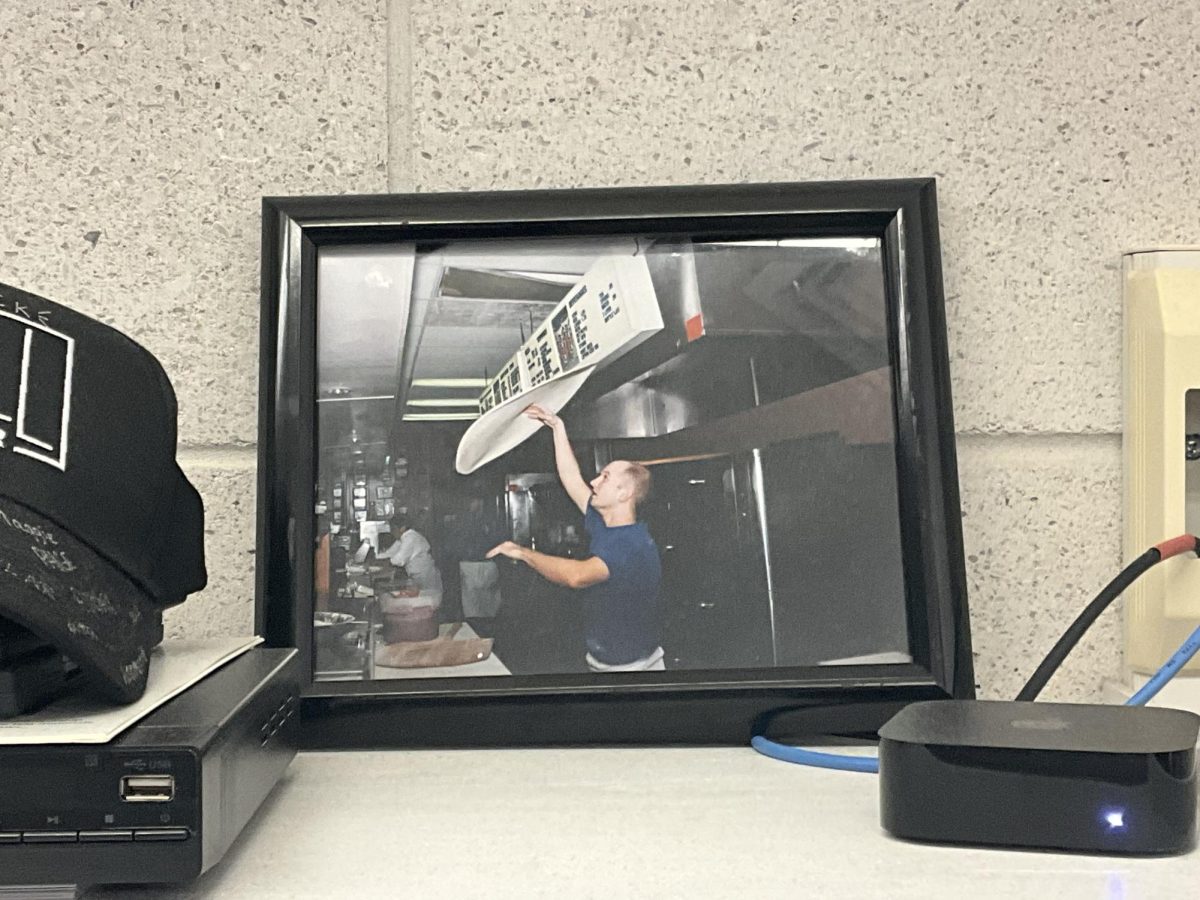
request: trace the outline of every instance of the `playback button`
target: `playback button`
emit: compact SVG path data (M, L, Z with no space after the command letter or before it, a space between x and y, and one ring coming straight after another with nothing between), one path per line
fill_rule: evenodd
M155 829L134 830L134 841L178 841L185 840L190 836L187 828L159 828Z
M83 831L79 831L79 838L80 842L129 842L133 840L133 832L130 830L121 830L105 830Z
M77 841L77 832L73 831L46 831L32 832L28 831L23 833L23 842L28 844L39 843L72 843Z

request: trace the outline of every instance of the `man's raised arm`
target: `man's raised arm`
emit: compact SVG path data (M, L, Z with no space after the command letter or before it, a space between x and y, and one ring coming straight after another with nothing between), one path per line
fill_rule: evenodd
M579 466L569 442L565 425L560 417L535 404L528 407L524 414L552 428L557 473L564 488L572 500L581 512L585 512L591 493L591 489L583 478Z

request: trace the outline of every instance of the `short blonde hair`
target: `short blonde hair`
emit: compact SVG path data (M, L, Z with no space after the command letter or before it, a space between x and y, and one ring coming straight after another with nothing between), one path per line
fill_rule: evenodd
M633 498L635 506L641 504L649 495L651 487L651 473L647 467L638 463L627 462L625 471L633 486Z

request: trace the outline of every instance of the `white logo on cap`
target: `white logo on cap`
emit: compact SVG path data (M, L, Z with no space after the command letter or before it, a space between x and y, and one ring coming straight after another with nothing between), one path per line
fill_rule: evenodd
M14 335L20 342L22 349L19 360L15 358L0 359L0 447L48 464L62 471L66 470L75 340L45 325L0 309L0 328L7 330L14 329L5 320L15 323L20 332ZM43 390L31 389L30 380L31 364L39 352L46 352L46 340L61 341L64 346L61 394L52 395ZM61 427L57 438L34 435L28 429L28 415L31 408L36 408L40 417L58 412ZM15 400L16 408L5 408L6 403L11 405ZM10 427L15 428L15 433L9 434Z

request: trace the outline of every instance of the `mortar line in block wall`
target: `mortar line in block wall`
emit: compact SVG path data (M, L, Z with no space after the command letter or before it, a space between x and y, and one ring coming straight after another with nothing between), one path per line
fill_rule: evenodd
M177 461L184 471L210 469L254 470L257 466L257 448L253 445L193 445L180 448L177 453Z
M977 451L981 450L1020 453L1039 453L1059 451L1099 450L1116 452L1120 448L1121 437L1120 433L1097 433L1093 434L1071 433L963 433L956 436L956 443L960 450ZM183 468L219 468L252 469L257 465L257 445L192 444L179 448L178 459Z
M956 445L960 448L976 449L981 448L1010 447L1015 449L1026 448L1030 450L1051 449L1061 449L1065 450L1101 447L1119 449L1122 437L1121 432L1098 432L1094 433L1060 432L1027 433L1005 432L988 433L974 432L964 432L956 435Z
M416 180L413 163L415 158L412 85L415 62L413 47L411 0L388 0L387 8L386 51L387 104L386 119L387 185L390 192L405 193L416 191Z

